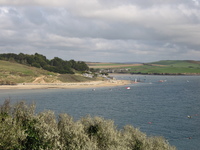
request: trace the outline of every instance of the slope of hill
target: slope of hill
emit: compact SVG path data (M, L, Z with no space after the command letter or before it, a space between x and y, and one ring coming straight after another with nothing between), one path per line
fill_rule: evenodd
M163 61L154 62L146 64L144 64L143 72L149 74L178 74L182 75L187 74L200 74L200 61L184 60L161 60Z
M136 66L140 66L143 64L141 63L142 64L136 63L88 63L86 64L90 67L89 68L99 69L104 68L124 68Z
M29 83L33 83L31 82L38 83L52 83L71 82L76 82L92 80L92 79L87 78L80 75L65 74L61 74L52 72L38 68L29 66L7 61L4 61L0 60L0 84L8 84L25 83L23 82Z
M105 63L98 63L88 64L90 68L98 69L104 72L115 73L125 73L144 74L148 74L173 75L179 75L190 74L199 75L200 73L200 61L186 60L163 60L161 61L149 63L137 64L128 64L122 63L124 64Z
M86 71L89 69L85 62L81 61L77 61L71 60L70 61L64 60L60 59L62 58L54 57L54 58L50 60L46 58L46 56L36 53L34 55L24 54L23 53L17 54L12 53L8 53L6 54L0 54L0 60L15 62L26 65L44 69L45 70L62 74L68 73L69 74L73 74L78 71Z
M196 67L196 68L200 67L200 61L186 60L163 60L161 61L149 63L151 64L166 65L173 67Z

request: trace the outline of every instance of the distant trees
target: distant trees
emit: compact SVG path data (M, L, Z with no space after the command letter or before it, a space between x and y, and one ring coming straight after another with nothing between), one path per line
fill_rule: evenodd
M28 65L39 68L42 68L46 70L63 74L67 73L72 74L74 74L74 71L85 71L89 70L89 68L85 62L80 61L76 61L72 60L68 61L62 60L61 58L55 57L51 60L49 60L44 56L40 54L36 53L34 55L22 54L24 53L16 54L12 53L9 53L5 54L0 54L0 60L10 61L15 62L22 64Z

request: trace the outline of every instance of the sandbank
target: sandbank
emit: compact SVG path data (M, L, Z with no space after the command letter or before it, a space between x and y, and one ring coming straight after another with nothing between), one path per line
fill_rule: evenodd
M127 80L108 80L106 81L97 81L83 82L65 83L26 83L14 85L2 85L1 84L0 89L71 89L86 88L90 88L105 87L120 86L130 84L131 82Z

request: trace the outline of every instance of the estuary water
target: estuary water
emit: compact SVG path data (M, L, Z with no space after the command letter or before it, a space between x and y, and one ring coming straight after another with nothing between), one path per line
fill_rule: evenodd
M141 82L124 86L112 87L96 88L95 90L90 88L84 89L54 89L20 90L0 90L0 104L3 104L4 100L9 98L12 103L23 100L29 103L36 103L36 111L39 112L46 110L53 110L56 114L63 113L69 113L74 119L78 119L87 115L104 117L106 119L110 119L114 120L115 124L119 129L128 124L138 128L149 136L163 136L172 145L176 146L178 150L200 150L200 76L161 76L127 75L116 75L115 78L125 80L134 80L136 79Z

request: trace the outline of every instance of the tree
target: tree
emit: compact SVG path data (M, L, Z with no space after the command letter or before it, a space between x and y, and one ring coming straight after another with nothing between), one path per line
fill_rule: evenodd
M22 64L29 65L39 68L42 68L46 70L55 72L63 74L67 73L72 74L74 74L74 70L81 71L85 71L89 70L89 68L85 62L79 61L77 62L73 60L67 61L62 60L61 58L55 57L51 60L49 60L44 56L40 54L36 53L34 55L22 54L24 53L17 54L10 53L6 54L0 54L0 60L13 61L11 62L15 61Z

